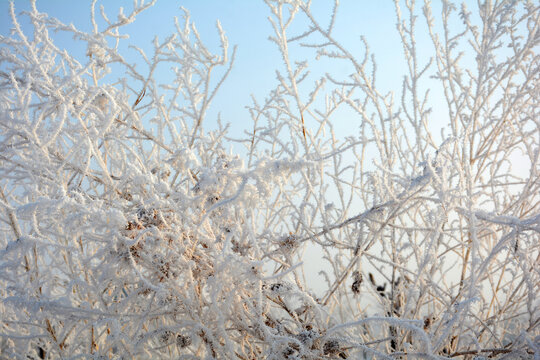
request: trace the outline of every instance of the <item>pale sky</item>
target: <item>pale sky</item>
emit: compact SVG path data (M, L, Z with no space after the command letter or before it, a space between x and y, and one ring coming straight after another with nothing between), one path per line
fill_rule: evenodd
M217 117L220 112L222 122L231 124L229 135L236 138L242 136L244 131L252 131L253 124L246 106L252 105L251 94L261 103L277 83L276 70L284 72L284 64L276 45L267 39L273 33L268 18L270 12L263 0L158 0L157 5L139 14L135 22L122 28L122 33L128 33L130 37L123 45L134 44L151 54L153 38L157 35L162 41L174 31L174 16L182 17L181 6L188 10L203 40L215 53L221 54L215 22L219 19L228 39L231 50L234 45L238 46L236 62L228 78L213 101L203 125L205 129L215 128ZM396 17L393 0L341 0L337 15L334 37L360 60L364 55L364 49L359 36L364 36L377 63L377 83L380 93L395 91L396 112L398 108L406 64L400 39L396 29ZM67 24L73 23L80 30L91 31L90 10L91 0L37 0L37 9ZM441 142L440 129L448 126L448 116L440 84L428 78L435 70L433 64L421 86L430 89L430 103L432 110L429 121L436 141ZM315 61L312 52L303 48L290 46L290 53L295 60L308 59L313 80L327 72L338 73L344 80L352 69L339 62ZM433 54L433 48L420 8L423 4L418 2L418 12L416 45L421 68ZM354 114L333 118L334 129L339 137L357 135L361 119ZM84 61L86 44L75 46L70 34L50 34L57 46L75 54ZM96 9L103 5L108 16L115 20L119 7L124 6L124 13L128 14L134 3L130 0L102 0L97 3ZM312 10L322 25L328 24L333 4L332 0L314 0ZM12 26L9 11L9 0L0 0L0 35L7 36ZM29 8L30 0L14 0L16 14ZM126 49L122 54L128 62L141 60L134 50ZM301 13L297 18L297 25L290 37L306 30ZM440 1L433 1L433 16L440 22ZM30 37L32 30L25 17L19 17L22 27ZM518 158L514 163L521 166L519 171L526 171L529 165ZM466 50L465 59L474 70L474 59L467 59L468 54ZM169 80L158 75L158 81L165 83ZM475 7L475 1L471 1L471 9ZM406 10L402 8L403 16L407 15ZM301 96L308 97L310 90ZM454 26L462 26L458 21Z
M135 22L123 28L123 32L130 35L128 42L150 51L153 36L163 39L173 31L173 16L182 16L181 6L188 10L206 44L217 46L219 40L215 24L219 18L231 46L238 45L236 64L214 101L205 121L207 127L215 123L218 111L224 123L231 123L232 134L252 129L252 123L245 106L251 104L251 93L261 102L277 84L276 69L283 71L284 67L276 45L267 39L273 33L268 18L270 12L263 0L187 0L181 1L161 0L152 8L140 14ZM395 27L396 19L393 0L341 0L335 30L335 37L348 47L351 52L361 58L364 53L360 40L361 34L367 38L371 52L375 54L378 67L378 82L385 92L392 89L400 91L405 64L402 47ZM72 23L81 30L91 31L90 0L37 0L37 9L55 17L66 24ZM115 19L120 6L124 7L124 13L128 14L133 2L129 0L98 1L97 10L102 3L109 17ZM6 0L0 0L0 34L7 35L12 27L8 9L10 3ZM324 25L328 23L333 1L314 1L314 11ZM79 52L83 57L86 47L74 48L70 36L52 34L55 43L71 52ZM16 14L29 8L29 0L15 0ZM351 124L350 119L336 124L336 130L343 128L350 136ZM318 71L321 75L329 70L311 60L312 74ZM292 50L300 57L310 54L299 48ZM20 20L24 29L30 31L27 21ZM134 50L123 54L129 62ZM339 72L340 68L330 70Z

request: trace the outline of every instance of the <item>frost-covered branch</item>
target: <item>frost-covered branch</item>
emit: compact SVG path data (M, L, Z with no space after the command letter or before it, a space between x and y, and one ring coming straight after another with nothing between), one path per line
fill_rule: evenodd
M468 3L395 1L397 34L404 48L396 57L408 69L398 87L386 93L379 88L377 54L370 53L369 39L361 38L362 54L346 48L335 28L341 19L337 0L328 15L316 12L310 0L265 0L272 28L271 41L284 60L276 69L276 86L247 108L252 121L243 138L228 136L226 125L205 132L209 108L233 68L236 50L230 51L226 33L217 22L218 51L206 45L186 10L175 22L175 32L165 39L154 39L151 51L120 46L129 40L123 30L156 2L136 1L129 11L119 10L115 18L92 2L89 34L39 11L35 1L24 15L34 31L26 34L11 2L12 34L0 38L0 355L17 359L76 358L363 359L489 357L512 358L540 356L538 344L539 304L540 215L538 84L539 7L531 1L498 0L479 2L471 10ZM57 32L67 34L88 50L79 58L54 44ZM311 72L316 61L328 61L347 69L349 75ZM419 39L424 34L432 43L431 59L419 55ZM229 150L231 143L246 145L245 158ZM335 124L346 120L348 133L343 137ZM156 74L167 70L169 82L161 84Z

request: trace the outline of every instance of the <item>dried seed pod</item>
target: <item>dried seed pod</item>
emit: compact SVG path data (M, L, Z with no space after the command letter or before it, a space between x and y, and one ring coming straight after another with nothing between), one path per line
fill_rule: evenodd
M191 337L179 334L178 334L176 338L176 343L180 348L184 348L189 346L192 342Z
M160 334L159 341L163 344L168 344L171 340L173 336L173 333L169 330L165 330Z
M328 340L323 346L323 351L324 355L331 356L336 356L336 355L343 359L347 359L348 357L347 353L342 349L338 340L334 339L330 340Z
M334 355L340 352L340 345L338 340L333 339L326 342L325 343L323 347L324 356L325 355Z
M295 235L291 233L289 235L281 239L280 238L279 244L280 248L284 250L291 251L297 248L299 244L298 243L296 235Z
M363 280L362 274L358 271L354 271L352 275L353 279L353 282L351 288L352 292L356 294L360 293L360 287Z
M386 283L382 284L384 285L377 286L377 288L376 289L379 294L380 297L385 297L386 295L385 293Z
M433 320L433 316L427 316L424 320L424 324L423 328L426 332L428 330L431 325Z

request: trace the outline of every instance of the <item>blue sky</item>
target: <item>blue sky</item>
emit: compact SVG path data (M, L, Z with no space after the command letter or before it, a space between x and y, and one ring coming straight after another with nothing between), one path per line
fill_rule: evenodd
M238 45L236 62L230 75L215 98L204 122L205 129L215 128L217 116L221 115L222 122L231 124L230 136L237 138L245 131L251 132L253 124L246 106L252 104L251 94L260 104L277 83L275 70L284 71L283 62L276 45L267 39L272 33L272 28L267 18L271 13L263 0L158 0L157 5L139 14L135 22L122 28L130 37L126 42L150 51L152 41L156 35L163 40L174 31L174 16L182 17L181 7L187 8L204 42L219 54L219 39L215 23L219 19L231 46ZM365 36L377 63L377 84L380 92L395 91L398 104L406 67L401 43L396 28L396 16L393 0L341 0L337 15L334 37L359 59L365 55L360 36ZM81 30L91 31L90 10L91 0L37 0L38 10L57 18L66 24L72 23ZM424 76L424 88L430 87L432 113L429 120L434 136L441 143L440 130L448 125L448 116L440 85ZM298 47L291 47L291 53L296 60L307 58L314 78L327 72L337 72L345 79L352 69L343 67L342 63L316 62L309 51ZM433 49L420 8L423 4L418 2L417 41L418 57L422 66L433 54ZM360 122L358 116L341 115L334 118L334 128L338 137L357 135ZM127 14L134 4L131 0L100 0L97 6L104 5L109 18L116 18L119 7L124 7ZM314 0L312 10L321 24L327 24L333 4L332 0ZM52 34L56 45L85 57L86 46L75 47L70 35L62 34ZM9 0L0 0L0 35L8 35L12 26L9 14ZM16 14L29 8L30 0L14 0ZM440 1L432 3L434 18L440 18ZM129 61L135 61L135 51L130 50L122 54ZM19 18L24 29L28 35L32 30L24 18ZM304 30L302 15L298 15L297 33ZM456 32L462 26L459 21L454 24ZM466 62L474 69L474 58ZM311 87L302 95L307 97ZM432 74L435 69L433 65L428 75ZM167 78L158 80L167 82Z
M218 111L224 123L230 122L233 135L244 130L251 131L252 123L245 106L251 104L251 93L260 101L277 85L276 70L283 70L283 62L275 44L267 40L273 29L267 19L270 13L263 0L186 0L182 1L160 0L156 6L140 14L135 22L123 28L130 36L129 42L141 47L150 49L152 39L157 36L162 40L173 31L173 17L182 15L181 6L190 11L192 18L205 42L215 47L219 44L215 23L219 19L231 45L238 45L236 64L213 104L205 121L207 126L216 120ZM335 35L351 52L361 58L364 54L360 39L361 34L366 37L378 64L378 81L384 91L394 89L400 91L405 62L401 60L403 53L399 37L395 29L396 20L393 0L342 0L339 7ZM37 9L55 17L67 24L72 23L81 30L91 31L89 0L37 0ZM131 0L98 1L98 5L103 4L109 17L115 18L121 5L127 14L132 6ZM8 0L0 0L0 34L7 35L11 26L8 9ZM328 21L333 1L314 1L314 11L324 25ZM53 35L57 44L71 51L80 51L83 56L85 48L76 49L68 36ZM29 8L29 0L15 0L16 13ZM310 62L315 71L326 72L325 64ZM310 55L306 50L295 48L293 53L300 58ZM350 131L350 122L346 120L336 125L338 130L342 127ZM348 71L336 64L332 71ZM26 22L22 21L23 29L30 30ZM431 46L426 41L425 46Z

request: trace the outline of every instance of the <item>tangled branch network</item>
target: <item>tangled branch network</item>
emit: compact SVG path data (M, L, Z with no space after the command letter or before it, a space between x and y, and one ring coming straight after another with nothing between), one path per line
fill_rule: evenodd
M150 52L128 44L125 30L142 11L152 13L154 4L136 0L128 12L120 9L116 18L92 1L91 28L87 33L39 11L34 0L29 11L17 15L15 1L9 4L13 31L0 37L0 359L16 359L532 359L540 359L540 217L539 4L531 0L491 0L470 2L395 0L396 31L403 46L396 55L407 71L392 91L386 92L375 82L380 71L364 37L359 51L350 49L340 40L338 1L326 14L316 11L310 0L265 0L272 32L270 38L283 60L276 68L276 86L262 99L254 97L246 115L251 121L244 135L232 137L221 122L206 127L212 103L227 80L237 56L218 22L219 47L206 46L186 10L175 22L175 32L163 40L156 39ZM87 53L65 51L54 39L67 34ZM309 72L322 62L349 74ZM419 45L421 36L429 41L429 57ZM345 123L349 130L345 137L338 129Z

